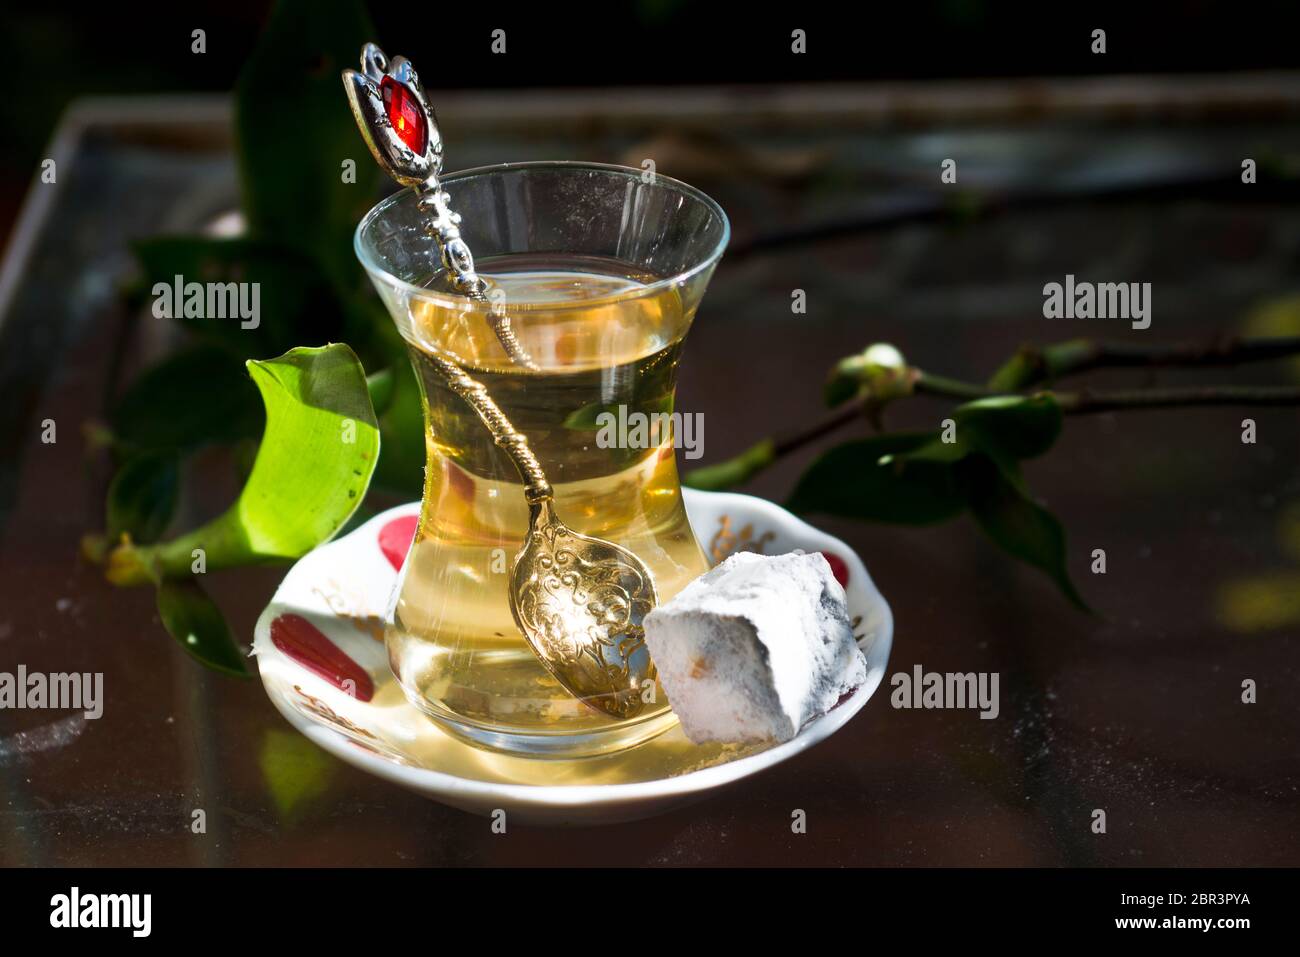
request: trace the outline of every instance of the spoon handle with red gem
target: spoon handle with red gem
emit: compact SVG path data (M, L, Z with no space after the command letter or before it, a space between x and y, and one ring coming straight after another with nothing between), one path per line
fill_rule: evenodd
M502 301L489 299L487 283L477 274L472 255L459 230L461 217L450 209L448 195L439 182L443 156L441 134L416 73L409 61L399 55L390 61L374 43L366 43L361 52L361 70L343 70L343 82L357 126L376 161L394 180L416 191L419 210L426 215L425 233L436 241L446 273L455 289L473 300L491 303L487 319L500 344L515 364L534 370L538 368L517 340Z
M635 717L644 708L643 689L655 680L654 665L644 647L643 618L658 602L651 569L625 547L571 530L554 514L552 489L528 444L480 384L450 359L435 354L435 363L452 389L468 402L519 471L529 507L529 530L512 563L509 593L510 610L519 630L543 666L569 693L615 720ZM537 368L518 345L501 302L485 293L438 178L442 159L441 137L413 68L400 56L389 63L377 46L366 44L361 57L362 72L345 71L343 79L357 123L376 161L397 181L416 190L421 211L428 215L426 230L439 244L447 271L468 294L490 299L489 321L503 347L515 363Z
M449 198L435 175L415 189L418 197L417 208L428 217L425 224L425 233L437 242L446 269L457 289L471 298L482 301L486 300L487 284L476 272L472 255L459 230L460 216L448 207Z

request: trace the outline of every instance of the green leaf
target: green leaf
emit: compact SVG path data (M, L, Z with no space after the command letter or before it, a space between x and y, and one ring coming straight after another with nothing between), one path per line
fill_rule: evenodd
M392 400L394 391L395 374L391 368L381 370L367 377L367 388L370 396L371 402L376 414L381 415L389 406Z
M999 396L976 400L960 406L951 413L955 425L952 442L943 442L941 432L912 451L900 454L899 458L914 462L924 461L953 464L974 453L983 453L998 463L1008 478L1018 481L1018 462L1042 455L1054 444L1062 429L1063 415L1058 402L1049 392L1033 396Z
M1012 393L1020 390L1042 380L1045 376L1042 357L1038 350L1026 347L1019 350L994 372L987 382L988 388L994 391Z
M962 405L954 411L959 441L964 441L972 448L995 456L1018 461L1042 455L1052 447L1062 431L1063 413L1053 394L1045 392L1030 396L999 396L976 400Z
M131 458L118 469L107 491L106 514L107 535L110 542L118 541L123 534L140 543L151 543L160 538L175 513L179 492L179 463L176 455L169 453L144 453Z
M224 442L259 434L264 420L262 405L240 361L225 350L213 346L199 346L173 355L139 376L118 402L109 419L115 443L130 450L187 450L208 442Z
M1091 339L1078 338L1042 346L1024 346L995 372L988 382L988 389L1000 392L1019 392L1044 382L1053 382L1058 378L1085 367L1093 356L1096 345Z
M759 442L739 455L721 463L694 469L685 475L682 483L689 487L705 490L722 490L742 484L771 464L776 459L775 446L772 440L768 439Z
M191 656L206 666L229 675L248 677L243 654L234 641L220 611L195 580L175 582L162 582L157 590L157 608L162 621L167 630Z
M803 474L787 506L797 512L818 512L873 521L922 525L946 520L969 508L985 533L1006 552L1048 573L1074 605L1088 610L1066 571L1064 530L1057 519L1031 499L1020 473L1019 461L1046 453L1060 434L1063 416L1055 397L1046 393L1034 396L999 396L972 401L954 410L955 442L944 443L940 432L888 435L847 443L828 451Z
M933 433L887 435L849 442L833 448L816 460L802 476L786 506L797 513L817 512L865 520L914 525L930 524L951 518L962 511L964 498L949 463L929 461L909 461L901 456L933 442Z
M272 728L268 730L259 753L258 762L268 790L280 819L285 822L294 822L305 809L327 792L337 766L329 755L300 734Z
M409 361L404 356L389 369L392 374L387 405L379 419L379 424L384 452L376 474L376 481L386 489L409 495L419 495L422 487L425 463L425 424L418 382Z
M1085 611L1091 611L1070 580L1066 558L1066 538L1063 526L1051 513L1028 497L1021 485L1007 477L1000 466L990 458L976 454L965 459L956 467L973 516L992 541L1009 554L1045 572L1073 604Z
M362 45L377 35L361 3L347 0L281 0L276 6L254 52L239 76L236 89L236 127L243 206L253 236L296 249L315 261L341 292L360 286L361 271L352 251L351 236L359 219L373 201L381 173L370 156L352 118L340 80L341 69L356 66ZM355 183L343 182L343 161L355 162Z
M610 404L597 401L581 407L568 414L563 423L564 428L575 431L599 431L609 420L602 420L601 416L610 415L617 421L620 404ZM653 400L643 402L635 394L629 402L621 403L647 415L662 414L670 414L673 410L674 396L670 393Z
M296 558L333 536L360 504L374 471L380 446L379 433L360 362L348 346L337 344L318 348L296 348L277 359L247 364L267 409L267 426L252 471L235 505L210 523L167 543L148 547L126 542L109 553L107 575L117 585L188 576L197 550L202 550L206 570Z

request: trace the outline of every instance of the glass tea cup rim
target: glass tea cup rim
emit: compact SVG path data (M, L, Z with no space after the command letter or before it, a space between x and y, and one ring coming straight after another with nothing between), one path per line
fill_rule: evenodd
M722 228L717 241L699 261L676 273L624 292L579 302L547 304L548 312L561 312L568 309L588 309L597 305L650 296L671 286L682 284L697 274L716 265L722 256L730 238L730 221L721 206L704 192L682 181L656 172L653 185L664 184L705 205L718 217ZM438 291L403 280L379 264L362 236L375 220L403 201L415 202L409 189L401 189L381 200L364 215L354 233L354 251L365 270L409 296L457 308L490 308L489 304ZM640 179L645 170L628 166L581 161L549 160L504 163L468 168L441 176L440 181L445 184L480 176L528 169L591 170L623 174Z

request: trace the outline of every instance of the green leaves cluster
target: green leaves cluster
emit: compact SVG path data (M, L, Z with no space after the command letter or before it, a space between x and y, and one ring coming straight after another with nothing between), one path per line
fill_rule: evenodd
M106 555L106 576L117 585L133 585L183 576L193 571L194 550L201 551L204 571L299 557L337 531L361 502L378 458L380 438L362 367L349 346L338 344L317 348L297 348L272 361L249 361L248 368L266 406L267 426L249 475L237 501L225 513L197 529L161 544L150 544L158 535L146 535L161 524L155 498L138 493L137 471L155 487L166 488L166 473L141 466L155 460L141 455L128 461L110 487L108 507L111 551Z
M1032 498L1024 482L1020 463L1046 453L1060 434L1063 418L1059 404L1050 393L1031 396L1001 396L973 401L957 407L943 429L925 433L889 434L847 442L832 449L813 462L798 482L787 504L794 511L827 513L871 521L915 525L934 524L968 511L990 539L1006 552L1048 574L1068 598L1081 609L1087 607L1068 576L1064 528L1058 520Z
M934 432L884 435L852 441L835 447L812 463L797 484L787 504L794 511L832 514L871 521L918 525L934 524L968 511L990 539L1007 553L1047 573L1073 603L1086 610L1086 605L1068 577L1065 532L1060 522L1030 496L1020 464L1048 452L1061 432L1063 417L1059 404L1049 392L1031 396L1001 396L972 401L956 408L945 427Z
M130 456L118 471L108 490L106 535L88 537L85 552L104 564L107 580L118 585L157 585L160 619L187 651L206 664L230 672L242 672L242 663L223 620L193 576L224 568L293 559L333 536L361 505L379 456L380 436L363 369L349 346L338 344L317 348L297 348L274 360L248 362L248 369L265 406L266 428L247 479L236 503L216 518L171 540L158 541L175 507L178 491L178 453L154 451Z
M238 237L158 236L135 244L142 277L135 291L142 303L157 283L171 284L178 275L186 281L258 283L261 313L256 328L243 328L238 321L218 318L159 320L179 323L189 332L189 344L138 378L121 397L101 438L111 444L119 465L134 455L167 452L184 456L205 445L256 441L262 430L262 407L244 366L248 360L280 355L305 342L348 342L368 370L389 370L379 424L390 453L378 478L383 485L406 494L418 492L423 449L418 391L402 342L371 290L351 247L356 224L377 197L383 175L370 158L350 116L339 78L342 68L353 65L363 44L376 35L362 4L353 0L280 0L237 84L235 121L244 233Z
M1045 454L1057 440L1063 425L1062 406L1051 393L986 395L983 388L926 376L908 364L894 346L879 343L836 364L828 378L824 398L831 407L854 401L863 416L879 424L880 413L891 402L914 394L928 383L941 383L944 394L981 395L955 408L941 429L930 432L881 434L837 445L816 459L800 478L786 505L794 511L822 513L875 522L914 525L936 524L968 512L987 536L1005 552L1047 573L1070 601L1085 611L1087 607L1068 575L1065 534L1061 523L1033 498L1024 480L1020 463ZM686 485L717 490L744 482L776 461L782 445L767 438L730 460L688 473Z
M348 0L280 0L238 83L235 121L244 231L239 237L159 236L136 244L141 279L133 291L146 322L178 322L186 332L184 346L133 380L92 435L110 451L116 469L107 491L104 534L86 536L84 550L116 585L155 584L161 621L186 650L206 664L229 673L244 673L243 663L223 619L194 577L198 553L204 570L296 558L337 532L359 506L376 471L382 432L390 450L378 481L408 494L418 488L423 449L418 391L401 341L371 291L351 248L354 226L376 198L381 176L355 130L338 77L375 33L362 4ZM184 496L182 477L194 452L215 445L230 447L247 480L239 499L219 518L164 542ZM230 319L156 319L143 308L156 283L171 285L177 275L185 281L258 283L261 307L256 329ZM310 349L294 348L303 341L350 343ZM377 371L368 381L362 364Z

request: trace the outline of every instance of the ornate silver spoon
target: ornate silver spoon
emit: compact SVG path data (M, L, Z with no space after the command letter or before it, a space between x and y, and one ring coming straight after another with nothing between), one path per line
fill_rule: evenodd
M529 531L512 564L509 600L515 622L539 660L565 689L595 708L617 718L632 718L644 708L643 692L654 683L655 671L644 642L642 620L658 601L651 571L635 555L620 545L574 532L554 514L553 491L526 439L512 425L481 384L448 357L431 351L428 355L450 387L470 405L519 472L530 511ZM373 156L387 173L419 196L419 208L430 215L425 231L438 242L444 265L457 289L473 299L485 300L485 284L475 271L472 256L459 231L460 216L452 212L438 179L442 161L442 139L413 67L400 55L389 62L377 45L367 43L361 54L361 71L345 70L342 78L356 122ZM514 361L535 368L516 340L503 310L492 309L494 331Z

